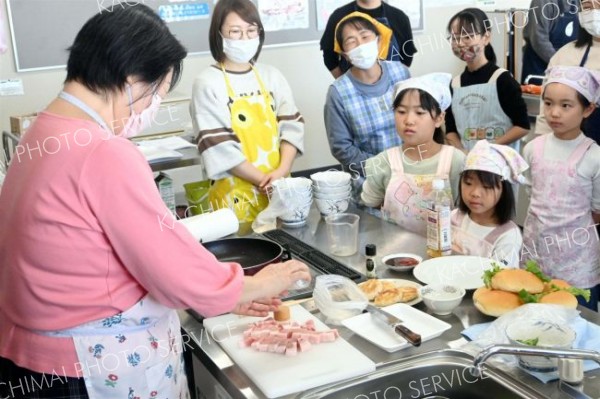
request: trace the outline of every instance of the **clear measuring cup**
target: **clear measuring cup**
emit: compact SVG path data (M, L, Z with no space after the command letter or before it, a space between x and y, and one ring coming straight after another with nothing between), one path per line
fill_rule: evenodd
M331 254L338 256L349 256L355 254L358 249L359 217L358 215L346 213L341 213L339 214L333 214L326 217L325 220L327 228L327 233L330 251Z

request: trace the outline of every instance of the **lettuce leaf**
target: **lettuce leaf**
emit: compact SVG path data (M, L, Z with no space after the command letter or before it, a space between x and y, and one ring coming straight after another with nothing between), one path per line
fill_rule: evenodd
M551 278L544 274L539 267L536 261L534 260L527 260L525 270L530 272L534 274L541 280L544 282L548 282L552 279Z
M541 297L544 293L536 294L532 294L525 290L526 289L521 289L518 294L521 300L525 303L537 303Z
M491 288L491 281L495 274L504 269L495 262L492 262L492 269L486 270L484 272L482 279L484 283L487 288Z
M589 289L582 289L574 287L570 287L568 288L562 288L562 290L569 292L574 295L577 296L582 296L585 300L589 302L591 293Z
M533 346L537 346L538 342L539 342L539 338L533 338L529 339L517 339L516 341L521 343L525 345Z

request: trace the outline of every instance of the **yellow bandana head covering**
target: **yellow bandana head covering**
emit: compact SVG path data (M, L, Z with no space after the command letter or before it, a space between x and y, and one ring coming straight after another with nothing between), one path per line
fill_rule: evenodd
M356 11L347 15L339 21L335 28L334 37L334 51L339 54L343 53L342 47L336 38L338 29L343 22L352 17L358 17L366 19L374 25L378 32L379 38L378 37L379 53L379 59L386 59L389 51L389 48L393 32L390 28L373 18L367 14Z

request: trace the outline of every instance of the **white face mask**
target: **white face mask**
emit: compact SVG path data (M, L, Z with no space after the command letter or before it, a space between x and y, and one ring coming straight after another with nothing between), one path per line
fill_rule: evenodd
M600 9L592 9L590 10L586 10L579 13L578 16L580 24L588 33L595 37L600 37Z
M136 113L133 107L133 98L131 92L131 86L127 84L127 91L129 99L130 112L131 112L130 116L123 128L120 135L121 137L128 138L134 137L142 131L150 126L160 106L162 99L158 93L155 93L152 98L152 101L149 107L143 110L140 114Z
M236 63L247 63L256 55L258 48L260 44L260 39L261 38L257 37L253 39L243 40L236 40L227 38L223 38L223 51L227 58Z
M373 40L373 41L360 45L346 53L352 65L360 69L366 70L372 67L376 62L378 58L379 49L378 46L378 39Z

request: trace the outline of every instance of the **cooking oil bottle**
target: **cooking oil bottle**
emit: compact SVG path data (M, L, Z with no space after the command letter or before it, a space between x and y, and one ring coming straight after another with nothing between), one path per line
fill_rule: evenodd
M430 258L451 255L452 248L451 239L451 218L452 200L445 189L445 184L444 180L436 178L432 183L433 190L427 200L427 254Z

